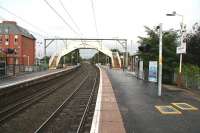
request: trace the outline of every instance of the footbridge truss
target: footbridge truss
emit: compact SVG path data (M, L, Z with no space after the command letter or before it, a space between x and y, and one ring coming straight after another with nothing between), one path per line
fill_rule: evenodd
M49 61L49 68L52 69L56 69L58 66L61 59L64 55L66 55L71 52L77 49L95 49L103 53L111 58L112 67L119 68L123 67L122 66L122 63L118 52L113 52L108 48L102 45L101 42L104 40L109 40L118 41L125 49L126 51L127 41L126 39L85 39L81 38L81 39L74 38L70 39L57 38L55 39L45 39L45 56L46 54L46 48L55 40L68 40L67 45L67 47L61 49L60 51L53 53ZM47 44L46 43L47 41L51 41Z

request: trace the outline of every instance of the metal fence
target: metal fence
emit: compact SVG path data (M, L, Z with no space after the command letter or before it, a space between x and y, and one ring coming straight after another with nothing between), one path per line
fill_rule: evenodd
M29 66L18 64L8 64L10 65L6 65L4 70L2 71L6 71L2 74L0 74L0 79L3 79L11 77L20 75L28 73L37 72L47 70L47 69L48 68L43 65L37 65L37 66L35 65Z
M188 75L184 74L183 77L183 87L189 89L199 89L200 91L200 73L195 73L193 74ZM174 82L176 82L177 76L177 74L175 74L174 77Z
M0 79L2 79L14 76L20 75L22 74L35 72L47 70L48 69L48 65L42 64L39 62L38 64L36 61L37 65L27 65L19 64L19 62L20 58L18 57L5 57L1 56L0 59Z

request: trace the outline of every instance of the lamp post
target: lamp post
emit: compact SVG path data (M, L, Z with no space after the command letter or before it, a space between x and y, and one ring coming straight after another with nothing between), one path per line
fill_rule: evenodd
M157 28L159 29L159 71L158 86L158 96L161 96L162 92L162 24L161 22Z
M168 16L180 16L181 18L181 42L180 47L177 47L177 53L181 54L180 55L179 70L178 78L177 83L178 87L181 87L182 77L182 54L185 53L186 53L186 43L185 45L183 41L184 39L184 34L185 30L184 21L184 16L180 14L178 14L174 11L170 14L165 14ZM178 51L178 48L183 49L180 51Z

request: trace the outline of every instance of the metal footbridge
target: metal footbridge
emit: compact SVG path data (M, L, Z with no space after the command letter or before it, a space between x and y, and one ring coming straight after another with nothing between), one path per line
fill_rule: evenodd
M73 51L77 49L95 49L103 53L109 57L111 58L111 63L112 67L116 68L120 68L122 67L122 63L118 52L113 52L108 48L102 45L101 41L106 40L118 41L125 49L126 51L127 47L127 40L125 39L92 39L74 38L66 38L68 39L60 38L52 39L45 39L45 55L46 53L46 48L55 40L62 40L69 41L69 40L71 41L67 43L67 47L63 48L59 51L54 53L53 54L50 59L49 62L49 68L51 69L55 69L57 68L62 57ZM47 41L51 41L47 44L46 43Z

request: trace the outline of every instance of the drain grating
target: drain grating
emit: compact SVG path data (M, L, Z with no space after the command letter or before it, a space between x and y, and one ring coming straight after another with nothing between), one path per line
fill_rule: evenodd
M175 108L169 105L167 106L155 106L156 109L162 114L183 114Z
M173 105L180 109L185 110L197 110L199 109L189 104L185 103L172 103L172 105Z

